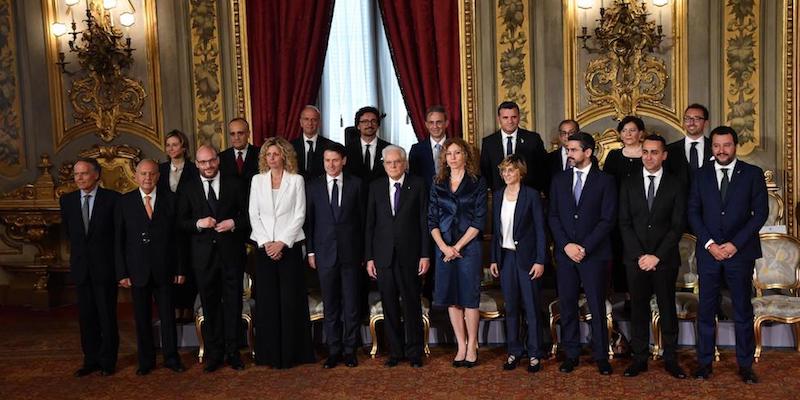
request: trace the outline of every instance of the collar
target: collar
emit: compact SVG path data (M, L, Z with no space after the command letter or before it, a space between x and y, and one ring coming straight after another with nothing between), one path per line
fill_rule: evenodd
M83 198L87 195L91 195L93 197L91 198L96 198L96 195L98 190L99 184L96 184L92 190L88 192L81 190L81 198Z
M588 175L592 166L592 165L591 161L586 167L582 168L579 169L579 168L573 166L573 170L577 172L578 171L582 172L582 178L585 179Z
M400 184L402 188L403 182L404 184L405 173L397 180L395 180L390 177L389 178L389 183L392 188L395 184L396 183L400 183Z
M217 171L216 175L215 176L211 178L207 178L201 175L201 181L205 182L208 181L215 181L219 179L220 175L220 171Z
M442 146L442 150L444 150L443 147L444 143L446 140L446 136L443 136L440 141L437 142L433 137L430 137L430 143L431 149L435 149L435 146L438 144Z
M509 133L502 130L502 127L500 130L504 141L508 140L506 138L510 136L516 139L516 138L518 134L519 128L515 129L513 132Z
M643 175L645 179L648 179L648 176L652 175L656 177L655 179L659 181L662 176L664 171L663 166L660 169L655 172L654 173L649 171L645 168L642 169Z
M316 133L311 137L308 137L303 134L303 138L304 143L307 143L309 140L315 143L316 143L317 140L319 135L320 134Z
M170 161L170 170L174 172L179 171L180 171L185 168L186 162L184 158L184 161L179 168L175 166L174 162Z
M326 173L326 180L328 184L332 184L330 183L334 180L332 179L338 179L337 183L340 184L343 182L343 175L341 172L340 174L336 176L332 176Z
M693 139L687 136L685 138L686 144L690 146L692 142L693 143L697 143L704 144L704 140L705 138L706 137L702 136L697 139Z
M143 202L145 197L146 196L150 196L152 206L155 202L156 197L157 195L157 191L155 187L149 194L147 194L140 188L138 189Z
M714 162L714 167L716 171L720 171L723 167L728 169L728 177L731 178L737 162L739 160L735 157L732 162L730 164L723 166L719 164L715 159Z
M377 145L377 135L376 135L371 142L365 142L363 136L360 136L360 142L362 147L367 145ZM373 146L374 149L375 146Z

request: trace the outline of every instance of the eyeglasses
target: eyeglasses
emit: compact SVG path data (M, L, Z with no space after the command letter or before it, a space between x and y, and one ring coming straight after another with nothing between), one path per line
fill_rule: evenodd
M572 135L577 133L578 132L574 130L566 131L561 131L560 129L559 134L562 135Z
M683 121L688 123L689 122L697 123L704 120L706 119L704 117L696 116L684 116Z
M198 165L209 165L217 161L219 159L217 157L207 160L198 160L196 161Z
M372 119L370 120L361 120L358 122L359 124L370 125L376 125L378 124L378 120Z

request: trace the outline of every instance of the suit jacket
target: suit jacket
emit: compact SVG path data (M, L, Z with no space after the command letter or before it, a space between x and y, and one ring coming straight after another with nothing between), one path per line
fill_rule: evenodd
M653 203L652 209L648 209L643 173L641 169L638 173L622 181L619 198L619 226L624 247L623 261L626 265L637 267L639 257L646 254L654 255L660 259L658 267L676 267L680 265L680 257L678 245L686 224L686 190L681 180L665 170L662 176Z
M617 221L617 192L613 177L601 171L594 164L585 179L579 204L575 204L573 193L573 168L569 169L554 176L550 191L548 218L554 241L556 257L563 259L568 258L563 248L569 243L575 243L584 247L586 251L586 256L582 263L605 261L611 259L611 250L610 233Z
M542 165L546 154L542 140L538 133L519 128L515 146L515 153L523 157L526 162L528 172L523 183L540 191L545 190L546 177L547 173L543 169ZM481 156L481 172L490 189L497 190L505 185L497 167L505 157L506 145L503 141L503 134L498 131L482 139Z
M364 221L366 212L363 206L364 202L364 192L360 178L345 173L341 175L340 190L341 200L338 215L334 215L329 198L327 184L327 175L319 176L308 182L306 189L306 205L307 209L305 223L306 248L308 253L315 253L318 268L330 268L338 261L346 265L360 265L363 259L363 241L354 238L363 238Z
M333 141L318 134L314 150L313 159L311 162L310 168L306 168L306 138L301 134L301 136L291 142L294 149L297 154L299 171L301 176L303 176L305 179L314 178L325 173L324 166L324 151Z
M249 190L252 177L259 173L259 160L260 147L249 144L247 146L247 153L244 162L241 175L239 174L236 162L236 156L235 149L231 147L219 153L220 164L219 169L222 175L231 175L238 178L245 189Z
M194 268L206 268L209 264L214 245L231 265L245 265L245 241L250 229L250 223L247 212L247 202L246 191L239 179L232 175L220 175L217 212L214 216L208 204L202 181L199 174L189 181L178 197L178 227L189 235L191 261ZM208 228L198 230L196 226L197 220L213 215L217 221L232 219L235 225L234 230L220 233Z
M436 228L440 230L444 241L449 244L455 244L467 231L470 226L480 231L485 231L487 208L487 190L486 185L482 177L473 178L467 175L462 180L455 192L450 191L449 180L442 184L434 184L429 195L427 226L429 232Z
M83 224L81 191L79 190L65 194L60 199L60 206L63 228L70 243L70 274L73 281L79 285L89 280L94 284L110 284L116 286L114 260L114 209L119 196L118 192L98 187L91 212L88 233L85 233Z
M545 169L546 173L546 180L544 188L549 188L552 181L553 177L564 170L562 166L561 153L562 149L560 146L558 149L547 153L544 160L543 165Z
M153 210L152 219L148 218L139 188L120 196L115 208L116 280L130 278L133 286L147 286L151 276L158 287L172 283L174 275L182 275L182 259L178 254L181 250L176 244L175 222L177 213L176 195L168 190L157 189Z
M435 164L438 160L434 160L430 137L424 140L412 145L408 156L410 173L424 179L427 187L429 190L431 188L433 179L435 175ZM445 152L443 148L441 152Z
M540 195L536 190L522 185L518 196L513 219L513 238L516 249L516 255L517 267L528 271L536 263L544 265L547 259L546 247L547 241L545 234L545 219ZM502 268L503 262L502 244L503 240L501 216L502 205L505 189L493 192L493 233L490 258L490 262L496 263Z
M263 247L267 242L278 241L285 243L288 248L292 248L294 244L305 239L303 228L306 210L305 182L302 176L284 171L280 186L274 200L271 186L272 170L254 176L250 194L249 213L252 230L251 238L259 247Z
M375 145L369 149L373 154L374 163L371 171L367 170L363 160L363 154L360 139L350 142L346 147L348 160L345 166L345 171L360 178L366 185L378 178L386 177L386 173L383 165L382 150L386 147L390 145L390 143L380 138L376 138Z
M711 239L719 245L729 241L737 247L737 253L730 259L730 263L745 262L751 263L762 256L759 235L759 231L766 221L768 214L768 196L762 169L737 159L734 171L730 171L730 180L725 201L723 201L718 186L713 162L707 163L698 170L691 183L688 205L688 216L690 225L697 238L697 262L717 263L705 248L705 244Z
M431 252L431 242L427 222L427 216L428 196L423 179L406 173L403 183L397 215L392 215L391 204L389 198L389 177L378 178L370 184L367 205L365 233L365 261L374 260L377 268L390 268L395 257L399 264L405 268L417 268L420 258L430 258Z
M194 163L186 160L177 186L176 192L189 181L198 175L199 171ZM167 161L159 164L159 174L160 172L159 180L157 184L159 191L170 191L169 178L171 162Z
M688 186L690 182L690 170L689 161L686 156L685 149L686 138L684 138L669 144L667 147L668 156L664 163L664 169L679 178ZM702 155L698 155L703 159L703 166L714 162L712 158L711 143L710 138L704 137L704 150Z

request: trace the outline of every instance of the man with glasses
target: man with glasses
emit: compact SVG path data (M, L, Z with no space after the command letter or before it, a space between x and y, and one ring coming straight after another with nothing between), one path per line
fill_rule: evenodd
M359 134L359 139L346 144L348 162L345 166L345 171L359 177L366 184L380 177L386 176L383 166L383 160L381 155L382 149L392 144L378 137L378 130L382 119L380 111L376 108L371 106L367 106L358 110L355 115L355 124Z
M438 172L439 168L439 163L438 159L443 150L442 147L446 138L446 131L449 124L446 111L442 105L436 105L429 108L426 113L425 124L429 137L413 145L409 153L409 172L414 175L424 178L426 183L426 187L430 189L433 178Z
M679 140L668 145L667 150L669 156L664 164L665 170L678 177L688 186L691 178L697 170L705 165L712 157L710 140L703 135L706 127L709 115L708 109L700 104L695 103L688 106L684 114L685 138Z
M552 151L547 154L545 161L545 165L547 169L547 181L545 186L546 190L542 193L547 193L553 176L571 167L567 161L567 150L566 146L570 135L580 132L580 127L578 122L572 119L565 119L558 124L558 141L559 145L558 149Z
M237 117L232 119L228 124L228 130L231 147L219 153L219 169L223 175L231 175L239 178L243 186L249 193L249 189L252 177L258 173L258 161L260 148L249 143L250 133L251 135L249 124L244 118Z
M301 136L291 142L292 145L297 155L298 166L299 172L307 181L321 175L325 172L323 165L323 154L325 149L333 143L331 140L319 134L319 128L321 115L320 111L316 106L310 105L306 105L301 112L299 120L302 131Z

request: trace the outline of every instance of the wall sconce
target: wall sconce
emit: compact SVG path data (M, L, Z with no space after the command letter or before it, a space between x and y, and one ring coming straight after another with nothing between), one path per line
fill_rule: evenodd
M145 93L142 83L127 76L127 72L134 61L130 29L136 22L135 9L131 0L120 2L116 0L84 0L85 8L85 17L80 28L76 21L73 8L79 4L81 0L62 0L67 8L67 14L72 21L68 24L57 21L51 24L51 33L56 37L58 52L58 65L62 73L72 76L81 71L85 72L85 77L73 80L69 94L75 119L84 122L93 121L100 130L98 134L102 140L109 142L117 136L117 124L121 121L133 121L141 117L144 103ZM65 54L61 49L61 37L66 35L71 36L68 41L69 52L74 54L80 66L80 71L70 71L66 68L69 63L65 59ZM127 9L120 10L119 3L127 3Z
M610 0L612 3L610 8L605 8L605 0L600 0L599 19L594 20L598 23L592 30L586 23L587 15L596 3L592 0L577 0L576 4L580 11L581 22L580 33L577 37L581 40L582 48L591 53L598 53L606 51L610 48L623 46L623 50L635 45L631 43L621 43L611 40L619 38L620 31L626 31L636 34L633 40L643 40L647 42L647 47L650 52L659 51L662 40L666 37L663 33L662 8L668 4L670 0L652 0L652 4L659 9L659 20L658 24L647 19L650 15L647 11L645 1L627 0ZM590 30L595 35L589 35Z

